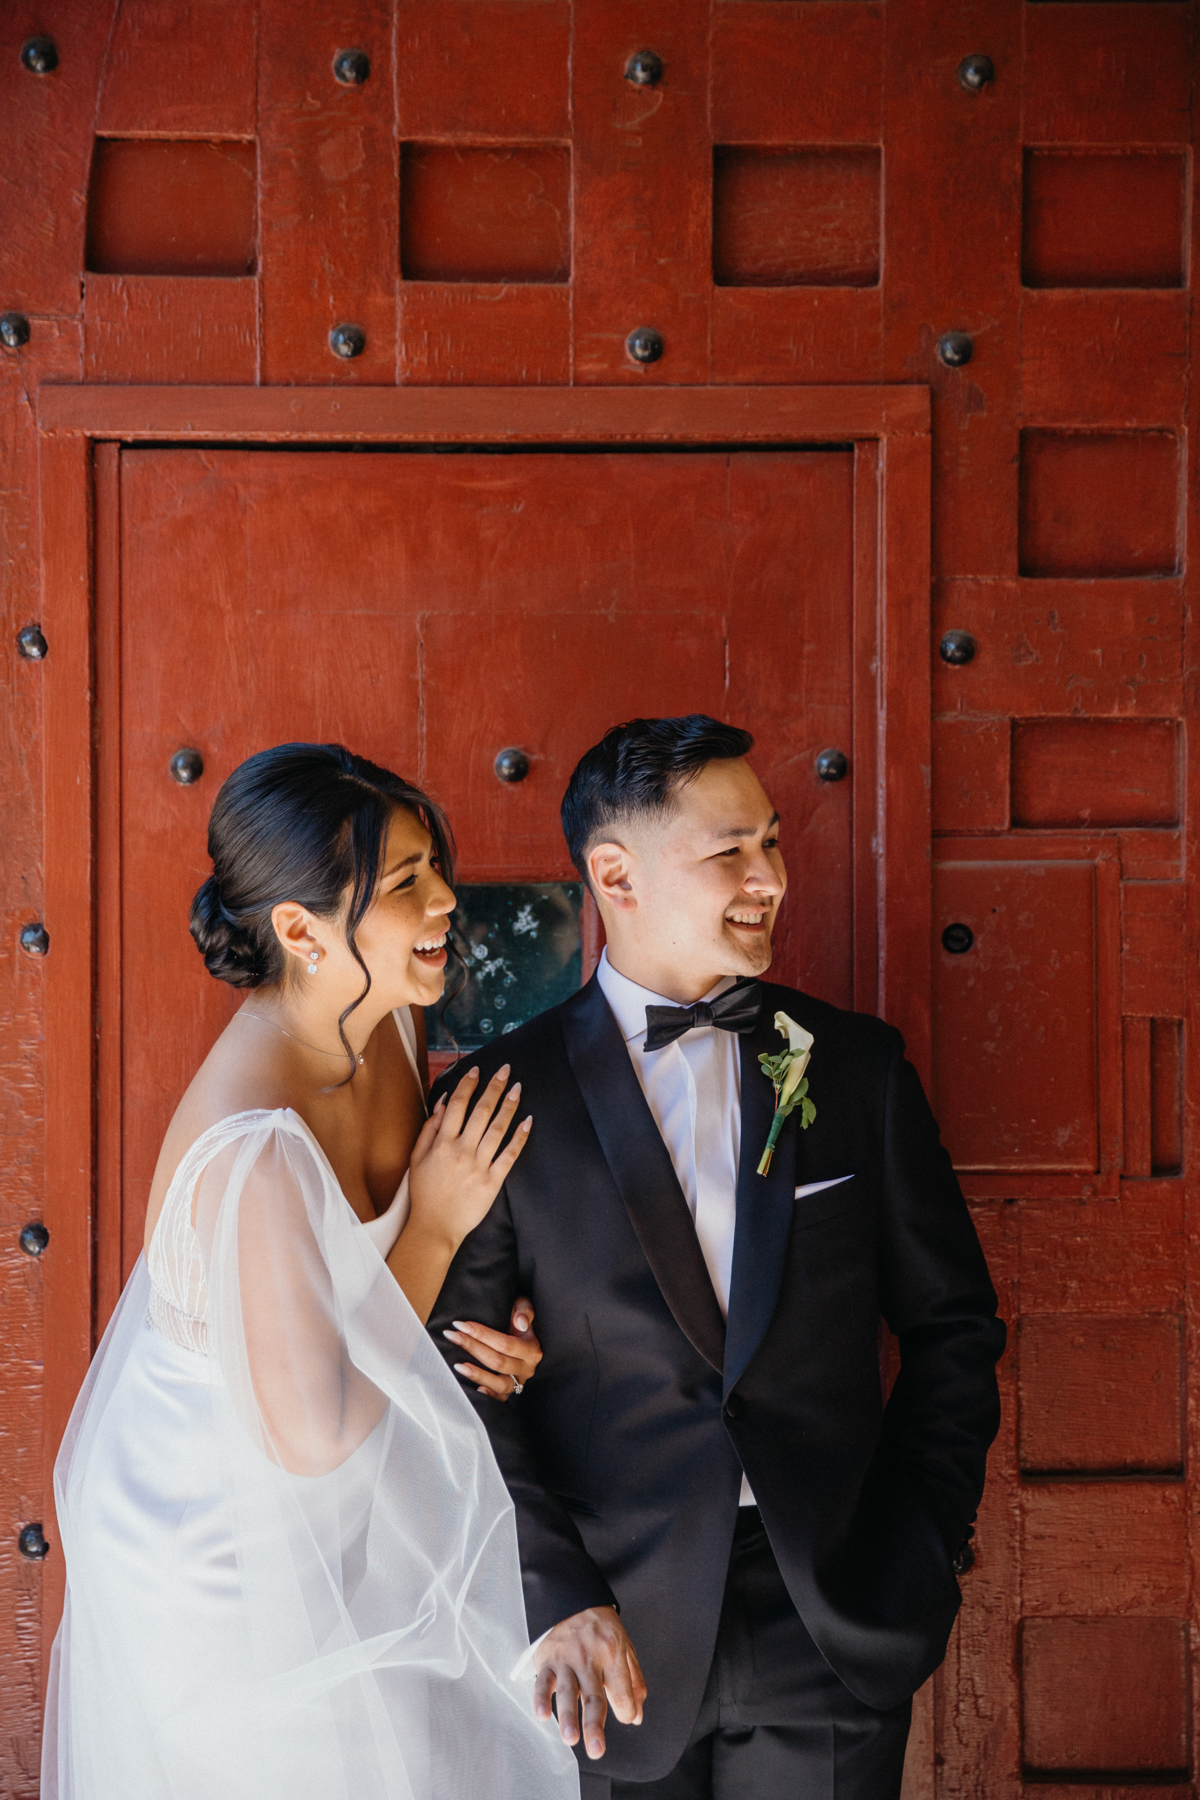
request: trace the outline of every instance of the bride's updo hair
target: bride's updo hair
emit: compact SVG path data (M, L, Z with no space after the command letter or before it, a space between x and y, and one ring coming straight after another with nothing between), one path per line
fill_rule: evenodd
M355 943L356 932L374 896L380 875L391 815L398 806L413 812L430 833L432 861L448 884L453 880L453 839L438 804L402 778L336 744L295 743L277 746L250 757L235 769L218 792L209 821L208 848L214 871L194 895L189 928L211 975L239 989L279 982L288 961L270 921L274 906L293 901L320 917L336 916L349 892L346 939L366 978L361 1002L370 988L370 976Z

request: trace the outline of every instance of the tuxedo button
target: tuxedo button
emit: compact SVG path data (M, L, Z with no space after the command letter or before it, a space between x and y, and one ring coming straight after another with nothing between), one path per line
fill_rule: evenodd
M742 1416L744 1412L744 1403L736 1393L731 1393L725 1402L724 1410L726 1419L735 1420Z

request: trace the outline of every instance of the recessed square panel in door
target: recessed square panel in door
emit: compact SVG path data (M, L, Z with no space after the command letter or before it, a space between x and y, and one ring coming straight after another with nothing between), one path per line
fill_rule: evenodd
M1080 1474L1181 1473L1184 1457L1184 1345L1181 1318L1168 1313L1133 1315L1039 1314L1025 1314L1020 1326L1018 1435L1020 1468L1030 1474Z
M1019 474L1019 571L1022 576L1049 578L1160 578L1178 573L1180 566L1180 439L1171 431L1079 431L1026 429L1021 432Z
M1041 288L1177 288L1183 284L1186 158L1178 152L1083 151L1038 149L1025 151L1023 215L1022 276L1025 286Z
M1166 827L1178 825L1180 810L1180 734L1178 721L1168 719L1034 719L1013 721L1011 741L1011 820L1016 827Z
M88 200L86 269L113 274L237 277L254 274L256 258L256 155L254 143L140 139L128 140L97 139Z
M1122 1785L1121 1777L1155 1776L1186 1781L1189 1757L1189 1682L1188 1629L1184 1620L1161 1617L1025 1618L1021 1627L1022 1748L1026 1768L1044 1778L1056 1774L1062 1782L1103 1781L1110 1792Z

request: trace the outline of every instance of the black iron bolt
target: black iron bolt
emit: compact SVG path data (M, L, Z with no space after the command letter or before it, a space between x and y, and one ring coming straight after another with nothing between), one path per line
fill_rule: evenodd
M31 333L28 318L19 312L6 312L0 316L0 341L9 349L20 349L29 342Z
M991 58L985 55L977 54L966 57L958 66L958 77L961 85L967 92L978 93L995 79L995 69Z
M21 52L21 62L28 71L38 75L50 74L58 65L59 59L56 43L47 36L39 35L30 38L23 44Z
M966 333L951 331L940 336L937 345L937 353L941 361L950 368L961 367L970 362L973 356L973 339Z
M343 359L349 360L360 356L366 347L366 335L362 328L353 324L343 323L331 330L329 342L334 354Z
M19 940L21 948L26 954L36 957L43 957L48 954L50 943L49 935L43 923L38 921L26 925L22 928Z
M974 934L970 927L960 921L949 924L943 931L941 939L943 947L950 955L963 955L972 948L975 941Z
M648 327L639 327L630 333L626 341L627 352L634 361L643 365L652 364L662 357L664 350L664 343L661 335L656 329Z
M199 781L204 771L203 757L198 750L188 747L180 748L172 757L169 766L169 772L173 780L181 785L192 785Z
M971 633L961 630L949 630L943 636L939 645L939 655L946 664L953 666L961 666L970 663L976 654L977 644Z
M845 778L849 767L848 760L841 750L834 748L828 748L821 751L816 758L815 769L820 780L827 783L838 783Z
M31 1222L22 1229L19 1235L19 1245L22 1252L33 1258L40 1257L48 1246L50 1240L47 1228L40 1222Z
M40 1522L26 1524L20 1531L18 1537L18 1548L21 1555L29 1560L43 1560L48 1556L50 1547L46 1539Z
M521 782L527 777L530 769L530 762L526 753L518 747L507 747L499 752L494 760L494 771L498 779L503 783L510 784Z
M333 72L336 79L340 84L356 86L364 84L369 77L371 70L370 57L360 49L344 49L338 51L333 62Z
M664 66L662 60L655 52L648 50L640 50L632 55L628 60L625 71L625 79L639 86L655 86L662 78Z
M48 652L47 640L38 625L31 624L24 627L18 632L16 640L19 654L24 659L36 661L45 659Z

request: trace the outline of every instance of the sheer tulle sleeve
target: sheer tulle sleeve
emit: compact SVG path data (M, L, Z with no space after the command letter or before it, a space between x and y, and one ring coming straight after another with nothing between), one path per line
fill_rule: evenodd
M277 1112L229 1121L229 1137L216 1139L195 1184L195 1226L204 1264L212 1431L236 1566L236 1623L225 1668L197 1667L188 1702L172 1723L175 1744L197 1767L211 1764L211 1794L231 1791L230 1766L244 1773L247 1793L272 1800L565 1800L579 1793L575 1763L551 1727L536 1724L512 1505L478 1420L299 1120Z

